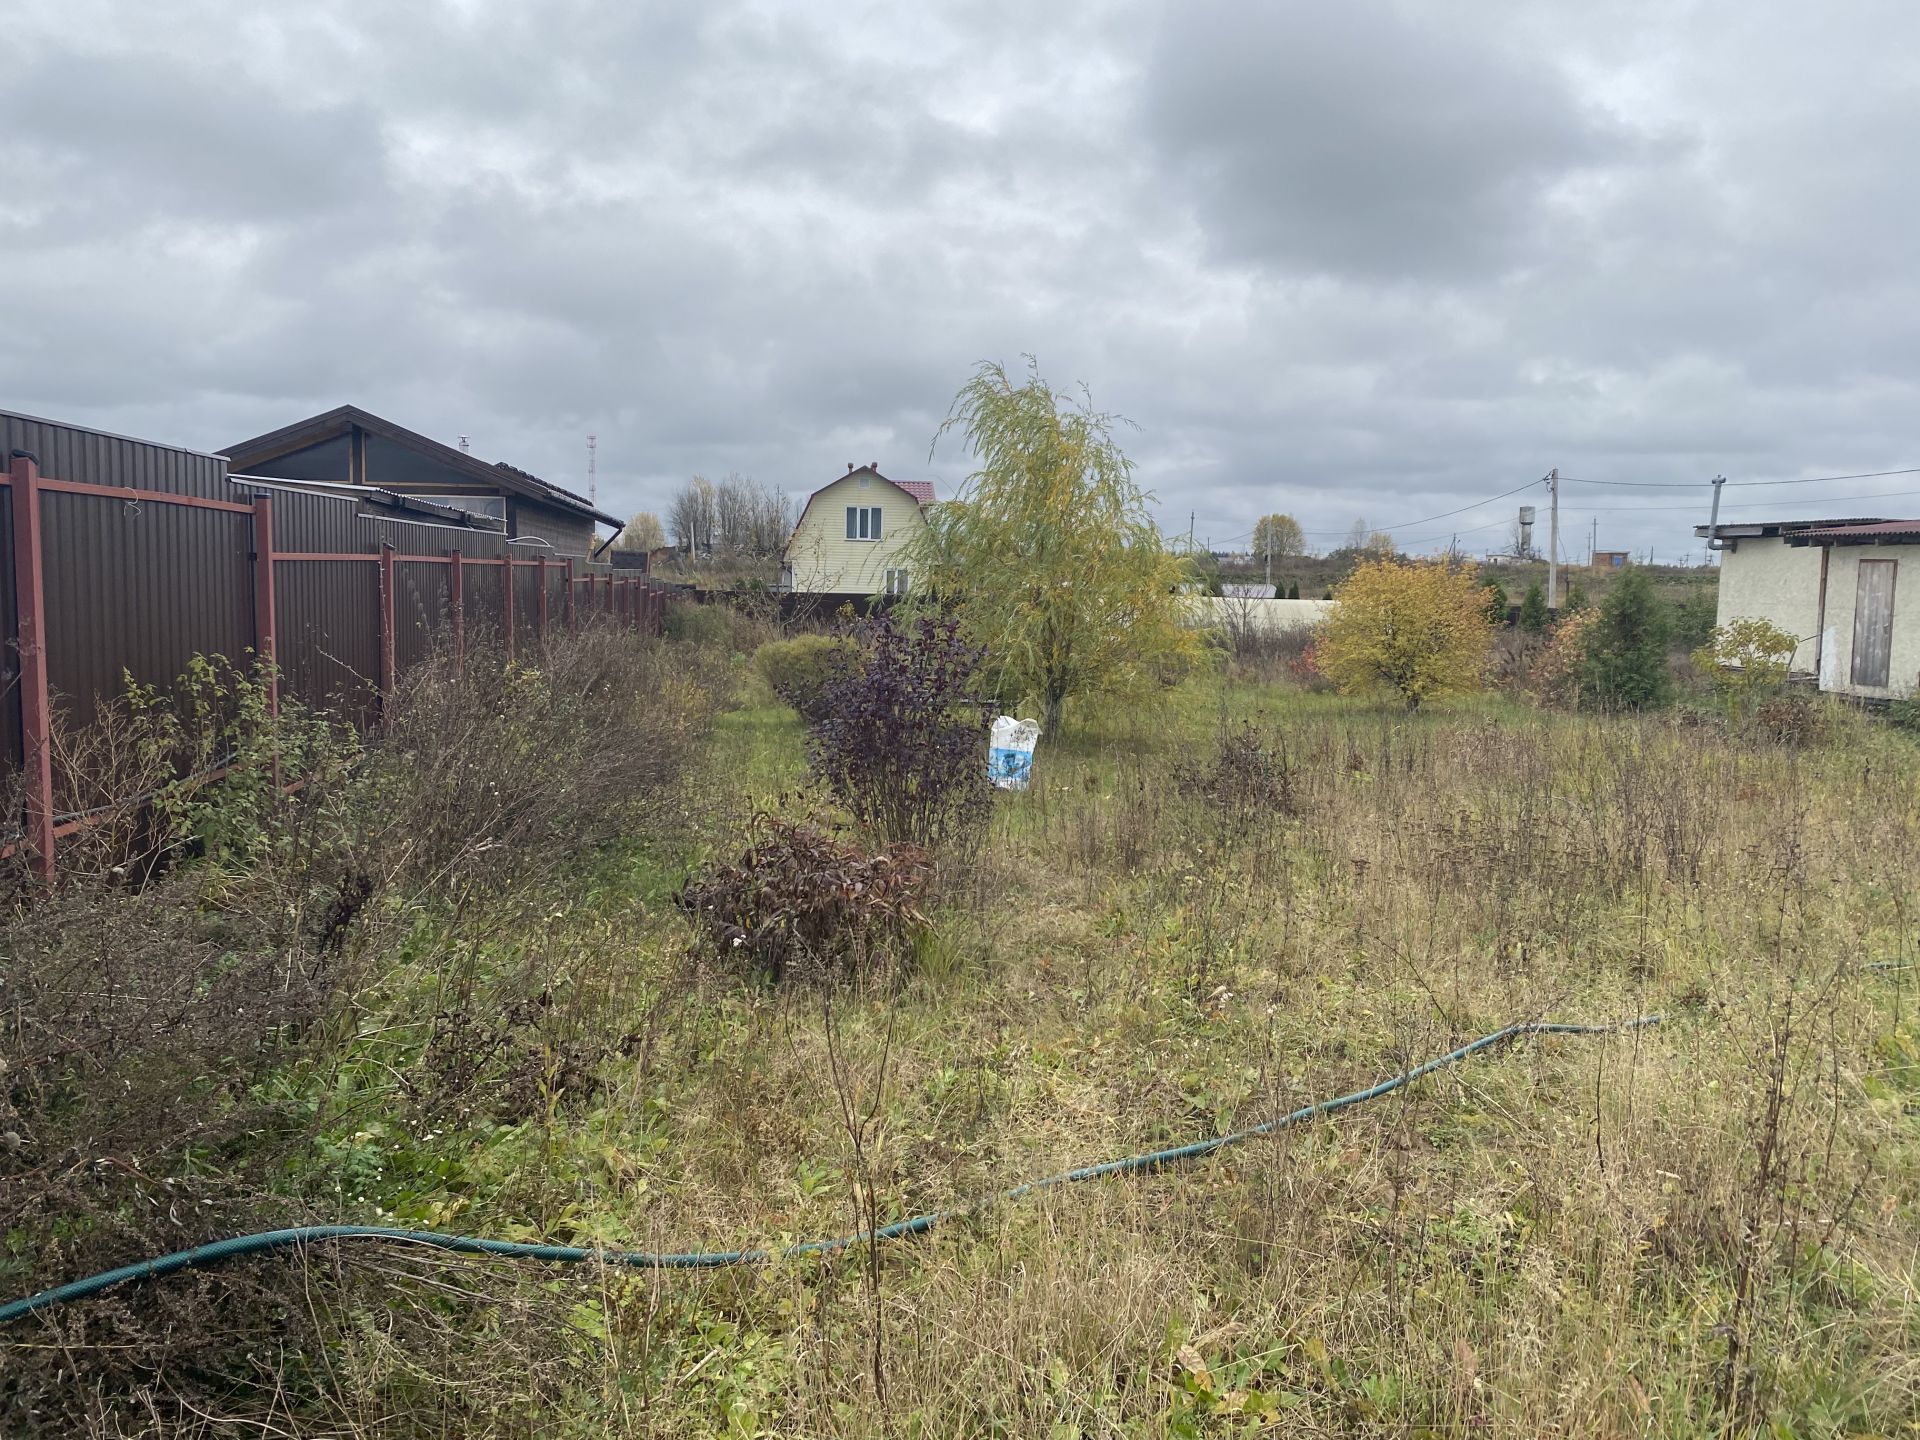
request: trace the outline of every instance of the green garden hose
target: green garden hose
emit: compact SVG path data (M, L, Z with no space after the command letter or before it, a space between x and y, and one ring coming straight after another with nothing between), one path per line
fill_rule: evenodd
M302 1226L232 1237L104 1272L0 1306L0 1324L40 1311L86 1298L122 1283L208 1266L233 1257L306 1247L320 1242L355 1239L402 1243L455 1252L557 1262L595 1262L643 1270L708 1269L835 1253L854 1246L921 1235L972 1206L923 1214L870 1231L795 1244L783 1248L653 1253L530 1243L373 1226L337 1225ZM1647 1015L1615 1024L1524 1022L1508 1026L1365 1089L1315 1103L1256 1126L1184 1145L1074 1169L1014 1186L978 1202L1015 1201L1048 1188L1126 1174L1146 1172L1206 1156L1228 1147L1371 1101L1488 1048L1529 1035L1596 1035L1622 1032L1661 1023L1662 1015Z

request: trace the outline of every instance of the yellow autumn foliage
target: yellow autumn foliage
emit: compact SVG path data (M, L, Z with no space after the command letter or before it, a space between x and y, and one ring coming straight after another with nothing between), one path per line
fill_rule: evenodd
M1447 560L1407 562L1377 559L1364 561L1334 590L1335 608L1324 624L1315 652L1316 667L1348 694L1387 689L1415 710L1428 699L1478 690L1483 682L1493 636L1484 593L1474 567Z

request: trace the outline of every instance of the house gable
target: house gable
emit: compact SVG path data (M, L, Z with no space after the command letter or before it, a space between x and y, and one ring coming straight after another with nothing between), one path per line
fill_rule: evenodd
M900 554L925 526L921 499L911 490L869 466L855 469L809 496L784 554L793 590L810 593L873 594L889 589L889 571L898 571ZM880 537L862 536L858 510L879 510ZM850 536L848 510L857 512Z

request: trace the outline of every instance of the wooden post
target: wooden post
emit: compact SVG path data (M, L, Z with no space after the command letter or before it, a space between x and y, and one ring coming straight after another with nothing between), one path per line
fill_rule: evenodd
M564 559L564 577L563 622L566 632L570 635L575 633L575 559L569 556Z
M514 625L513 562L510 552L501 561L503 578L504 638L506 660L511 663L514 657Z
M18 653L20 658L19 697L24 778L26 783L26 840L32 848L31 870L41 883L51 884L55 876L54 810L50 737L50 707L46 652L43 553L38 464L33 456L16 450L9 467Z
M391 721L391 705L396 679L395 640L396 623L394 546L389 542L382 541L379 558L380 602L380 693L383 725Z
M457 674L463 673L464 665L464 637L465 625L462 551L456 548L450 551L450 619L454 660Z
M548 561L546 555L541 555L536 562L537 595L536 606L536 630L540 644L544 648L547 636L548 618Z

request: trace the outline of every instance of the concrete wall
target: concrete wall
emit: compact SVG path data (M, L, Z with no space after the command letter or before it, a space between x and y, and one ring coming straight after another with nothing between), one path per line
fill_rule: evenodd
M786 553L794 591L874 594L884 590L887 569L897 567L899 552L923 531L925 522L917 502L900 488L870 475L855 474L843 478L811 497ZM846 511L849 506L877 506L883 511L881 540L846 539Z
M1254 633L1274 633L1313 625L1334 608L1334 602L1322 600L1233 599L1199 596L1192 600L1196 622L1208 628L1233 629L1243 628Z
M1866 697L1887 698L1906 695L1920 688L1920 546L1849 546L1832 548L1828 571L1826 628L1830 643L1821 667L1821 689ZM1884 688L1854 685L1851 677L1859 562L1864 560L1890 560L1896 562L1893 608L1893 631L1888 682Z
M1822 550L1818 547L1792 548L1779 538L1748 538L1721 554L1717 620L1722 626L1740 618L1755 618L1769 621L1802 641L1790 663L1795 672L1814 674L1819 656L1819 602Z

